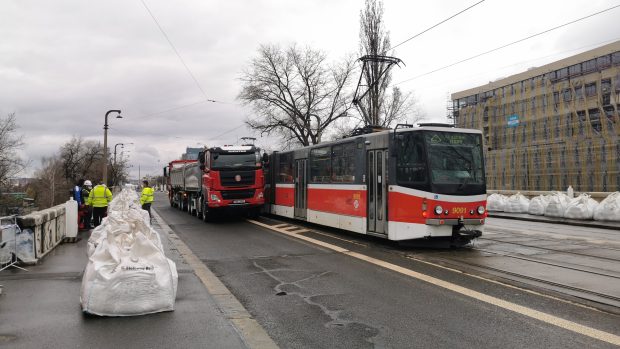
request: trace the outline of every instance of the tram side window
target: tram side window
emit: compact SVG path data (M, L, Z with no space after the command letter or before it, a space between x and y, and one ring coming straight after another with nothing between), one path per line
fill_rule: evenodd
M323 147L319 148L311 149L311 178L312 182L317 183L329 183L331 176L331 152L330 147Z
M332 182L339 183L353 183L355 180L355 143L348 143L346 144L336 145L332 147L332 167L333 171L332 176Z
M427 182L427 173L426 158L423 145L424 140L421 134L405 134L398 137L398 141L397 172L396 174L398 183L404 185L422 184Z
M291 153L287 154L279 154L279 163L277 183L293 183L293 171L292 154Z

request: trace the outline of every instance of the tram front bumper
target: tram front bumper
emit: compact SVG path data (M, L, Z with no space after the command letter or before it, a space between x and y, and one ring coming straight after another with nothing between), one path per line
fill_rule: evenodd
M450 226L463 225L467 226L478 225L484 225L484 219L442 219L438 218L436 219L426 219L426 224L434 226L446 225Z

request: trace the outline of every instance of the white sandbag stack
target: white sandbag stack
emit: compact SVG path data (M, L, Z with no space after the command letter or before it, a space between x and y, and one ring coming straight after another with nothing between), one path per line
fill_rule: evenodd
M575 198L571 200L566 209L564 217L566 218L588 220L593 219L594 212L598 205L598 202L590 197L590 195L584 193Z
M532 215L544 215L545 211L546 208L550 197L545 195L541 195L531 199L529 205L528 209L528 213Z
M614 192L601 201L594 211L593 219L601 221L620 221L620 192Z
M527 213L529 206L529 200L519 192L511 196L508 199L503 212L516 213Z
M571 199L565 194L561 192L557 192L549 197L549 201L545 209L544 216L557 217L564 217L565 212L568 205Z
M495 193L488 196L487 201L487 211L490 211L503 212L505 208L508 198L501 194L497 194Z
M175 263L166 257L159 235L150 225L147 212L139 207L136 193L129 189L125 189L110 203L108 216L93 232L88 242L89 261L84 274L80 299L82 310L86 313L105 316L132 316L173 310L176 296L178 276Z

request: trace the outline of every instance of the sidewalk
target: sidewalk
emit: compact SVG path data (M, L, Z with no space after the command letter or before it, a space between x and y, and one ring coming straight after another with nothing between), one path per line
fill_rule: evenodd
M563 224L575 226L616 230L620 231L620 222L603 221L585 220L580 220L564 218L532 215L523 213L512 213L489 211L488 213L488 217L510 219L557 224Z
M175 311L134 317L104 317L86 316L82 314L79 301L83 270L87 264L86 245L90 232L80 232L78 243L64 243L56 248L37 265L27 267L28 272L13 268L0 272L0 283L3 287L0 297L0 348L193 348L247 348L246 344L229 319L222 314L213 297L178 252L158 222L154 220L154 227L160 233L167 257L176 262L179 278Z

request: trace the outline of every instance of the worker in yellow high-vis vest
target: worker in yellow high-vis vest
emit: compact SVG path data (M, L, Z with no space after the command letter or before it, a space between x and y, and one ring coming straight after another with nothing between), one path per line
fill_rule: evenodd
M141 205L144 210L148 211L149 215L150 219L151 217L151 210L150 212L151 205L154 199L154 189L150 187L148 181L144 179L143 184L143 188L141 193L140 202Z
M107 216L107 208L109 203L112 199L112 193L102 181L90 191L88 199L86 204L93 208L93 214L94 226L95 228L100 225L103 218Z

